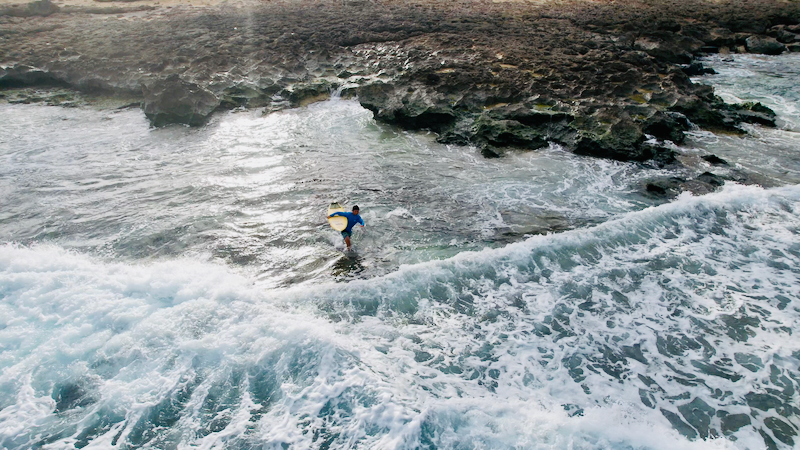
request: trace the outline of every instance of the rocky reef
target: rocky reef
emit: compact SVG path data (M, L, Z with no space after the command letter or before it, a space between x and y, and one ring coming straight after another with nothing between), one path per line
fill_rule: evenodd
M64 5L41 1L0 7L0 89L53 87L78 91L89 96L117 96L136 99L155 127L175 123L201 126L214 111L239 107L260 108L270 112L328 98L335 89L354 97L380 120L409 129L431 129L441 142L477 146L487 158L501 156L506 148L538 149L553 141L579 154L628 161L675 162L674 147L664 142L681 143L690 126L738 132L742 122L775 126L775 114L760 104L726 105L708 86L694 83L688 78L709 72L694 60L701 54L749 52L769 54L800 50L800 3L766 1L637 1L493 2L486 0L452 1L279 1L163 6L141 2L133 6Z

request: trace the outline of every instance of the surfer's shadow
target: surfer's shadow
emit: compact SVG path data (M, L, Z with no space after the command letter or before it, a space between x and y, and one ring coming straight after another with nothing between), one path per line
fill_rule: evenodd
M346 253L334 263L331 269L333 276L338 279L356 278L365 273L367 268L364 264L364 258L353 252L344 252Z

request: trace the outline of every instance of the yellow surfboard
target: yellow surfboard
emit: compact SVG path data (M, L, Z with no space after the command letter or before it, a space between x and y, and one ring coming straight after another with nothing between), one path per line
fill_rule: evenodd
M336 216L338 217L332 217L328 219L330 226L334 229L338 231L343 231L347 226L348 221L346 217ZM345 212L344 208L337 202L333 202L329 207L327 211L328 216L336 212Z

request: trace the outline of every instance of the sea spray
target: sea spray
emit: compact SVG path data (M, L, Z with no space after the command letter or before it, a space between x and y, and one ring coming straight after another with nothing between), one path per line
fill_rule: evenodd
M388 276L336 285L264 291L223 266L180 260L142 265L107 263L49 246L5 246L0 259L0 280L4 302L2 402L3 446L20 449L50 441L54 447L102 441L116 446L269 447L278 445L393 448L456 448L466 445L490 448L708 448L741 448L769 439L785 446L796 423L798 347L790 332L799 320L796 229L799 189L729 186L721 194L683 198L674 203L634 213L590 229L533 238L495 250L461 254L453 258L404 267ZM11 415L26 418L24 431L12 425Z

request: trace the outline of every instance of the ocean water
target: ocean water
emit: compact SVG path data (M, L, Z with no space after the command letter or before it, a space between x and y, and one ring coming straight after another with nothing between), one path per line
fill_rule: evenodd
M475 149L440 145L427 133L408 133L377 122L354 101L335 100L265 116L254 110L217 115L207 127L150 129L140 111L1 104L0 159L0 448L291 449L787 449L799 446L800 412L800 189L798 93L800 60L795 54L769 58L737 55L705 61L720 73L705 78L727 101L761 101L780 113L779 129L749 128L747 137L694 131L682 149L686 168L666 170L575 156L556 146L488 161ZM650 177L748 171L761 185L726 184L720 192L702 196L682 195L670 203L643 194L642 185ZM360 205L367 227L354 235L356 255L342 253L341 238L324 223L325 208L332 200ZM699 157L711 153L730 161L730 168L711 167Z

